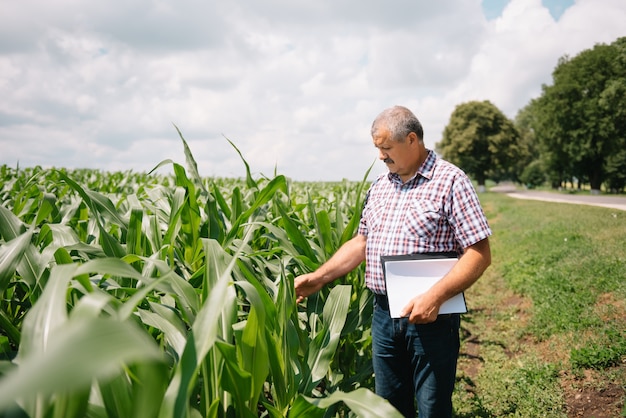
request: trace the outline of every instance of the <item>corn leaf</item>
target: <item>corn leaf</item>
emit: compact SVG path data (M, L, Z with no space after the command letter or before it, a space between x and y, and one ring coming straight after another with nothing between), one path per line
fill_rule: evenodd
M24 255L31 244L32 235L32 231L28 231L0 246L0 295L2 295L6 289L14 275Z
M27 283L30 288L34 288L45 266L46 262L41 256L39 252L32 245L28 245L20 257L19 263L17 267L17 271L23 280ZM0 205L0 233L6 242L13 240L24 233L26 229L22 222L10 211Z
M184 417L188 411L187 401L192 390L197 371L202 361L224 330L222 327L231 327L232 323L222 323L222 315L224 308L233 302L234 294L230 278L236 259L242 247L250 238L250 229L241 244L240 248L210 289L208 296L199 312L193 325L180 361L177 365L174 377L168 387L160 417ZM206 249L207 263L211 263L208 256L223 250L219 245L214 245L214 240L203 240ZM217 257L212 257L213 262L217 262L212 271L218 271L222 268ZM207 271L212 270L207 267Z
M187 164L188 170L191 172L192 178L202 189L206 193L208 193L203 183L198 171L197 164L195 160L187 143L178 127L175 124L174 126L183 144L184 152Z
M378 396L369 390L364 388L360 388L348 393L337 391L324 398L305 398L312 404L320 408L327 408L338 402L343 402L358 416L364 418L377 418L381 417L392 418L401 418L402 416L388 401Z
M162 331L166 342L172 347L179 357L182 355L186 341L186 334L185 325L182 321L171 308L156 303L150 302L152 312L144 309L138 309L137 312L143 323Z
M74 318L60 327L50 328L51 334L47 335L45 350L36 354L32 350L26 355L20 356L18 368L7 374L0 380L0 410L11 405L15 399L32 399L33 394L48 396L58 392L63 393L83 389L91 384L92 380L110 377L120 372L123 365L131 362L162 359L161 354L150 337L132 322L121 322L108 318ZM44 325L37 329L48 329Z
M311 342L307 356L307 363L310 369L310 375L308 378L308 386L304 393L309 393L314 387L327 373L332 359L338 344L340 335L346 320L349 305L350 295L350 286L342 285L338 285L333 288L329 294L323 312L323 325L322 329Z

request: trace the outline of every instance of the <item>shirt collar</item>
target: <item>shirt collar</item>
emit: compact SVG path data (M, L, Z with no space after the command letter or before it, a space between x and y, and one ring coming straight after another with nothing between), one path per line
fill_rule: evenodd
M428 154L426 159L418 169L415 175L409 179L406 183L407 184L414 182L418 176L422 177L428 180L432 178L436 160L436 154L431 150L427 150ZM398 174L389 172L388 177L391 182L399 184L403 184Z

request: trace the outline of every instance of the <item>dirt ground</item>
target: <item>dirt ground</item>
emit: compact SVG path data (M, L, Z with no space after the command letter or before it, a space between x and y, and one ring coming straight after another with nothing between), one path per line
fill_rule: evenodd
M564 370L560 373L560 384L562 388L565 405L565 412L569 418L616 418L623 417L624 403L626 396L623 382L607 381L606 375L619 376L626 376L626 358L622 363L611 370L600 372L592 370L585 370L579 374ZM459 365L459 371L474 381L483 363L481 352L481 343L479 335L466 335L461 348L461 355L464 359ZM569 349L555 349L555 345L568 344L560 341L540 342L525 340L523 345L526 352L534 352L546 362L568 364ZM529 302L520 297L506 292L499 302L504 306L513 307L521 323L528 321ZM618 309L611 311L621 318L618 320L626 322L626 303L622 301L617 301L610 295L606 295L598 302L599 306L609 303ZM505 350L508 357L512 359L518 354ZM486 328L491 328L495 324L486 324Z
M600 389L592 388L585 388L583 384L580 389L570 389L565 391L566 405L566 410L568 417L573 418L583 417L606 418L614 418L622 416L621 414L624 396L624 391L621 386L614 384L609 384ZM592 382L591 386L596 386Z

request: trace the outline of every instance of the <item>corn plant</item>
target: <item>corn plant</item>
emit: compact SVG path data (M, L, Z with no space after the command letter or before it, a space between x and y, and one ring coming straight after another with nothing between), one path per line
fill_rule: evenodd
M178 132L186 154L186 168L170 160L159 163L151 173L102 173L94 170L30 169L0 167L0 397L0 414L35 417L173 417L398 416L394 408L373 393L368 324L371 314L370 295L363 285L363 270L357 270L298 306L294 299L293 276L315 269L356 232L365 182L325 184L294 183L283 176L253 178L249 166L237 148L246 170L244 179L202 179L184 137ZM162 167L171 167L173 174L157 174Z

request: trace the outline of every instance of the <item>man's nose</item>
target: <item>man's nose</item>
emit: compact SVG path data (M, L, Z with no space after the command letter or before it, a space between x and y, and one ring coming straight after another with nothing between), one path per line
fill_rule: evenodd
M384 160L388 158L388 157L387 153L383 152L383 150L379 150L379 158L380 160Z

